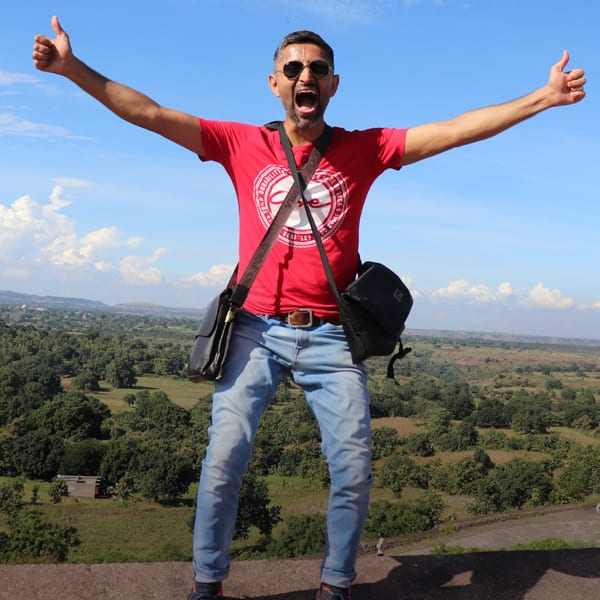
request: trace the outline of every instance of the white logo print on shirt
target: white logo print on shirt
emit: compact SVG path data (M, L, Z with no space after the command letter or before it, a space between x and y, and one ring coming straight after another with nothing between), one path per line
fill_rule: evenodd
M345 214L348 200L348 190L345 180L337 172L329 170L317 170L313 176L307 187L310 209L322 239L328 239L339 227ZM293 183L289 169L278 165L268 165L259 173L254 182L253 197L261 222L268 228ZM292 211L278 239L289 246L314 246L315 242L301 199Z

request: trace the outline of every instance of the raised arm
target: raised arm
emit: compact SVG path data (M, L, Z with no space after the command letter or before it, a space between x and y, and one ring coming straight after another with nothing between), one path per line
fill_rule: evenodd
M523 97L501 104L470 111L448 121L438 122L410 128L407 133L405 153L400 165L407 165L450 149L467 144L489 138L551 107L574 104L585 98L584 85L586 81L582 68L567 72L564 71L569 59L569 53L565 50L560 60L551 68L548 83L544 86Z
M35 37L32 57L36 68L42 71L58 74L69 79L120 117L136 125L157 133L202 156L204 155L198 119L192 115L162 106L147 96L131 88L108 79L90 68L73 54L68 34L62 28L56 15L50 21L56 36L55 40L39 34Z

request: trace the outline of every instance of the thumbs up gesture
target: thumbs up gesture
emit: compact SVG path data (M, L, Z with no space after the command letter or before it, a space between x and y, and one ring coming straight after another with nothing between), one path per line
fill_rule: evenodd
M584 86L586 82L584 70L579 68L571 71L564 71L569 59L569 52L565 50L560 60L551 68L547 86L552 90L556 100L556 105L567 105L576 103L582 100L585 96Z
M65 75L69 63L73 57L72 50L68 35L62 28L57 17L53 16L51 20L51 25L56 35L56 39L51 39L43 35L39 35L35 36L32 56L35 67L39 70L56 74Z

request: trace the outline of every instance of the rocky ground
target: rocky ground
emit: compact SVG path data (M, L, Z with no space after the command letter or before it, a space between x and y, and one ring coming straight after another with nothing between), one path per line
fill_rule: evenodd
M388 548L384 557L376 557L368 546L357 562L358 577L354 587L353 600L588 600L600 598L600 513L590 506L526 518L465 528L453 534ZM63 565L0 565L0 600L185 600L190 586L191 568L187 563ZM237 599L311 600L318 585L319 558L283 561L246 561L234 563L225 587L226 597ZM593 548L577 550L538 551L499 551L498 548L514 548L515 544L549 538L592 544ZM431 550L443 543L446 547L460 546L470 552L453 555L432 555Z

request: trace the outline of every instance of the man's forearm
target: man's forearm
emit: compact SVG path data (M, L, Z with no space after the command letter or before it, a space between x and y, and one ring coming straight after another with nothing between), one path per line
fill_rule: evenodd
M156 102L144 94L129 87L109 79L94 70L74 56L72 60L65 70L64 75L84 91L100 102L120 117L134 124L152 130L152 122L160 107Z
M406 151L401 164L406 165L457 147L490 138L531 117L547 109L557 105L552 90L545 86L520 98L502 104L494 105L466 112L452 119L415 127L408 130L406 144Z
M449 129L448 140L449 148L483 140L503 132L511 127L528 119L543 111L556 105L552 100L552 92L546 86L519 98L502 104L494 105L464 113L453 119L441 124Z

